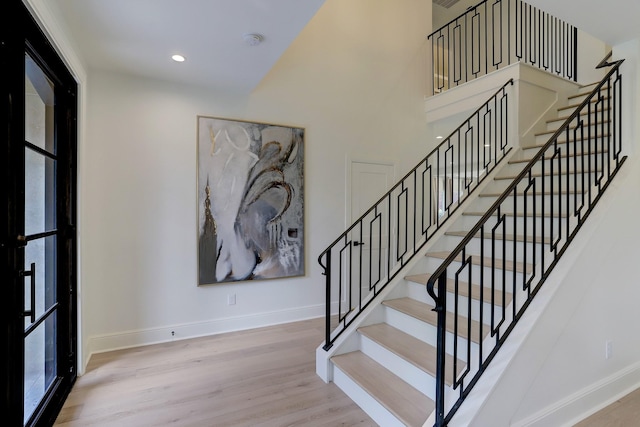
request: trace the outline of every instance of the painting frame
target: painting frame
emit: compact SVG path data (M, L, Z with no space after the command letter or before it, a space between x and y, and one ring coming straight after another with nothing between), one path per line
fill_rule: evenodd
M305 129L301 127L204 115L197 115L197 128L197 285L202 286L222 283L291 278L305 275L304 169Z

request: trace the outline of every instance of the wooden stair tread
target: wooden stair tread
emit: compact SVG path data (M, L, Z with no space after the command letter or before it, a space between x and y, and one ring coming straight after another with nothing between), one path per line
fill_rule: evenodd
M521 145L520 148L524 149L541 148L547 144L548 140L540 143L535 143L527 145ZM591 141L603 138L607 138L612 136L610 134L606 135L599 134L597 135L593 135L589 138L585 136L584 141ZM562 139L562 140L558 139L557 142L559 144L566 144L567 140ZM569 143L580 142L580 140L573 139L569 139Z
M537 212L534 214L529 212L527 217L531 218L532 217L539 218L543 217L544 218L566 218L568 214L564 213L560 214L556 213L545 212L543 213ZM466 211L461 214L467 216L482 216L487 212L471 211ZM510 217L514 216L513 212L502 212L505 216ZM515 216L519 218L524 216L524 212L518 212Z
M558 129L553 129L555 130L547 130L540 132L534 133L534 137L549 135L549 137L556 133ZM584 125L585 129L591 127L597 127L602 125L603 124L608 123L606 122L597 122L599 123L586 124ZM574 131L574 130L578 129L578 125L572 125L568 127L570 131Z
M406 276L405 279L412 282L425 285L425 287L432 275L428 272L423 274L419 274ZM458 283L458 295L466 297L469 297L469 288L468 283L460 281ZM479 300L481 287L480 285L472 283L471 288L472 299ZM491 288L486 287L482 294L484 302L491 303L492 299ZM494 293L496 302L495 305L500 306L502 305L503 292L496 289ZM455 292L455 279L447 278L447 291L453 293ZM512 296L510 292L506 292L505 296L506 304L510 303ZM435 289L438 288L436 283Z
M434 306L406 297L382 301L382 304L405 314L437 327L437 313L433 311ZM466 317L459 316L461 320L458 325L458 336L462 338L469 339L468 328L468 321ZM471 339L472 342L479 343L480 341L479 337L480 323L471 319L471 326L473 333ZM447 312L447 331L451 333L455 333L455 315L451 312ZM482 338L486 337L490 330L489 326L482 324Z
M571 109L575 109L580 106L582 102L578 103L573 103L566 106L560 107L556 110L559 111L557 112L564 111ZM589 102L594 104L601 100L608 100L611 98L607 96L603 96L602 98L595 98L590 100ZM591 93L586 93L588 94L584 94L584 95L588 95Z
M421 427L434 409L434 402L429 398L402 380L390 371L360 351L355 351L350 353L334 356L330 360L341 370L402 422L408 426Z
M437 371L437 351L435 347L385 323L382 323L358 328L358 331L362 334L435 378ZM452 385L452 370L447 370L445 382L448 386ZM453 356L446 354L446 366L453 366ZM457 365L461 369L465 368L465 363L459 359Z
M569 158L577 157L593 155L599 155L604 153L608 153L608 149L606 147L603 151L601 148L603 147L598 147L595 151L571 153L568 154L564 152L560 154L559 158L566 159L566 157L571 157ZM538 145L540 146L535 146L521 147L522 152L534 150L539 150L530 155L534 155L538 153L540 149L544 145ZM545 159L545 161L552 160L548 155ZM529 162L532 160L528 159L523 161ZM519 160L514 160L512 161L516 162Z
M499 259L495 259L496 265L498 268L504 264L506 270L519 272L520 273L529 272L533 271L534 266L530 264L526 264L521 262L516 262ZM491 269L494 260L488 257L481 258L479 255L470 255L472 264L480 266L482 262L483 266ZM436 251L427 253L427 256L442 259L448 258L451 253L450 251ZM462 262L462 255L460 254L454 259L459 262Z
M579 88L579 92L575 94L568 96L568 100L572 100L577 98L589 96L592 93L593 89L586 90L584 90L590 87L594 87L601 82L596 82L598 83L594 83L582 86ZM609 85L604 85L601 89L605 90L606 89L610 89Z
M568 110L570 111L559 112L559 113L556 117L548 119L545 123L548 125L558 122L565 122L572 115L573 111ZM596 111L591 111L590 115L585 112L583 112L582 117L594 116L598 115ZM578 107L577 103L573 107L574 109Z
M593 81L595 82L587 83L583 84L579 86L579 90L580 90L595 86L601 82L599 81ZM608 82L605 87L609 87Z
M601 149L599 148L594 151L585 152L571 153L569 157L577 157L595 155L600 155L608 152L608 148ZM525 163L530 163L533 157L525 159L513 159L513 158L508 161L508 164ZM560 154L560 158L567 158L567 153ZM531 147L529 148L523 148L523 150L529 150L535 148L540 148L538 147ZM553 158L547 157L544 161L549 161Z
M494 180L509 180L513 181L514 179L518 177L519 173L517 174L512 174L494 177ZM583 173L589 174L590 173L598 173L602 172L601 170L587 171L580 171L570 170L567 172L563 170L563 174L568 174L572 175L578 173L578 174ZM556 173L552 174L549 170L544 173L544 177L559 177ZM530 177L538 178L543 176L542 172L533 172Z
M498 241L502 240L511 241L532 243L540 243L550 244L552 241L552 239L548 237L544 237L541 241L539 236L535 236L536 238L535 242L534 242L534 236L530 236L516 235L515 237L511 234L501 235L503 234L496 234L494 238ZM466 237L469 231L446 231L445 235L460 237ZM485 239L492 239L492 233L485 233L484 236ZM479 238L480 233L478 233L473 237Z
M572 189L570 190L564 190L558 191L551 193L550 191L546 191L543 193L530 194L526 194L522 191L515 193L519 196L533 197L534 196L546 196L562 194L562 195L571 194L569 195L578 194L582 194ZM502 196L503 192L487 192L477 195L480 197L485 197L483 198L491 197L496 198ZM512 192L509 193L512 194Z

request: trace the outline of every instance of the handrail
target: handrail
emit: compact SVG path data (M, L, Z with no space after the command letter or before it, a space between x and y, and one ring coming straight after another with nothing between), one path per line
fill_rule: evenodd
M509 145L509 123L507 86L514 85L511 78L484 103L371 207L352 224L319 255L318 260L326 279L326 333L324 349L328 350L341 334L427 242L506 155L512 149ZM335 330L332 326L332 297L337 300L337 322ZM336 260L335 267L331 260Z
M621 115L622 77L619 70L624 59L609 64L613 67L534 156L523 169L430 277L426 285L427 292L435 302L434 311L438 312L436 400L436 426L446 426L512 330L558 261L626 158L621 156ZM466 362L471 366L461 372L453 365L455 382L451 393L460 397L447 399L445 386L447 313L446 282L448 268L462 256L462 265L456 274L467 268L471 277L473 267L467 262L470 243L480 235L480 268L476 270L482 283L485 275L484 268L491 269L490 285L491 301L489 310L491 337L495 337L495 344L488 351L480 339L478 359ZM527 211L527 196L538 196L545 195L545 175L550 175L549 191L550 217L566 217L554 226L553 219L549 220L549 237L545 239L545 222L541 221L542 237L537 241L536 222L546 215L544 198L540 210L533 201L533 214ZM494 257L500 253L504 259L510 255L508 249L512 250L512 312L496 305L496 284L501 281L503 300L507 289L506 264ZM496 238L496 228L506 230L506 208L513 206L513 236L517 235L518 228L524 232L523 244L519 250L515 236L513 248L507 248L506 238ZM466 314L459 311L457 291L454 306L456 330L452 339L456 344L458 317ZM484 231L494 216L496 221L488 244L485 244ZM516 286L516 264L525 269L522 275L522 289ZM519 205L524 222L518 227L515 219ZM527 250L527 243L540 244L539 260L535 248ZM518 199L518 187L526 184L523 199ZM490 262L485 262L485 245L491 253ZM486 313L481 305L475 312L482 318ZM496 264L503 263L501 272L496 277ZM446 401L455 400L445 414ZM527 228L527 218L533 225L533 232ZM516 296L523 298L520 308L516 302ZM552 259L545 268L545 254ZM465 316L470 319L473 311L470 307ZM465 380L469 374L474 374L466 385ZM483 301L483 285L481 285L480 301ZM549 161L549 170L545 171L545 161ZM537 177L533 172L535 167L541 175ZM541 185L543 190L536 192L536 185ZM538 283L534 283L535 276L539 273ZM611 162L615 162L615 168L611 171ZM506 201L513 196L513 204ZM531 260L533 266L525 267ZM561 164L564 156L566 165ZM458 275L455 279L457 289Z
M490 4L484 0L464 12L427 36L431 42L433 94L439 93L519 61L523 62L571 80L577 81L577 28L520 0L497 0Z

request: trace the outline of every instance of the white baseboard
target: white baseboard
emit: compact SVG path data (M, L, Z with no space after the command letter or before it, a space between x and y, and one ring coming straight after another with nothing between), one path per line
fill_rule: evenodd
M562 426L569 427L597 412L636 389L640 386L640 363L636 363L575 393L556 403L524 419L514 423L513 427L525 427Z
M274 325L316 318L324 316L325 312L324 304L264 313L260 313L193 323L175 325L159 328L143 329L91 337L88 340L89 355L103 352L193 338Z

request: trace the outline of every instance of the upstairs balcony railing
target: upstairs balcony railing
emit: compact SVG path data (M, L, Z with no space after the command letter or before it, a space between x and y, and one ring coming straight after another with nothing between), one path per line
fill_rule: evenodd
M505 156L511 150L510 135L515 134L511 127L509 118L514 116L508 101L513 79L505 84L367 211L321 253L318 259L326 279L326 341L324 347L327 351L340 335L400 271L451 216Z
M573 81L577 81L577 28L520 0L484 0L427 37L431 41L432 53L433 94L437 94L514 63L521 61Z
M622 154L622 78L620 67L623 61L608 63L604 59L603 64L612 68L524 168L431 276L427 283L427 291L435 302L434 311L438 312L437 339L436 427L446 426L516 325L626 159ZM473 344L461 336L486 337ZM447 280L453 281L453 295L447 295ZM447 387L445 378L454 378L453 384ZM472 282L480 284L476 292L471 289ZM471 304L472 296L483 304ZM471 325L473 317L484 320ZM504 299L507 294L511 295L510 304ZM463 358L467 363L456 363Z

